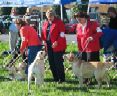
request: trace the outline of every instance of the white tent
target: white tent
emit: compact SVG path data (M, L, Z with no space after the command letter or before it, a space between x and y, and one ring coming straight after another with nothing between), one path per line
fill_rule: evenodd
M0 7L17 7L21 6L19 7L24 6L34 6L39 5L37 6L42 5L40 6L44 5L48 5L61 4L68 4L76 0L0 0L0 4L1 6Z
M62 11L63 13L62 5L64 4L68 4L74 1L77 1L75 0L0 0L0 7L26 7L37 6L50 5L58 4L61 5L61 19L63 19L63 14Z

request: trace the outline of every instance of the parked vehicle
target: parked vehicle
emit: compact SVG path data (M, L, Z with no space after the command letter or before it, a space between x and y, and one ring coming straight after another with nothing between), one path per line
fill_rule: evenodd
M67 34L75 34L76 33L76 29L77 23L74 24L68 23L66 24L65 25L65 29L66 27L65 32Z

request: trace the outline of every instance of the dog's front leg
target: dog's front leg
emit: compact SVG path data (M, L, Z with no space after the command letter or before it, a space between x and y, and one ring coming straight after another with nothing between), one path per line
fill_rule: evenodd
M102 80L101 79L97 79L96 77L96 79L98 83L98 89L100 89L102 85Z
M83 86L83 76L79 76L79 85L80 83L79 87L82 88Z
M30 86L32 75L32 73L30 71L28 74L28 93L30 90Z
M105 73L104 78L105 82L106 81L108 89L110 86L110 78L108 73Z
M39 75L36 75L35 78L35 85L39 85L37 86L41 85L41 79Z

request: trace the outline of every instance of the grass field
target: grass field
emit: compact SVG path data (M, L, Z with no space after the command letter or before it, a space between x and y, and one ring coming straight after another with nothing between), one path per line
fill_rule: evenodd
M93 82L94 84L89 86L88 88L80 89L79 90L78 83L78 79L75 79L74 75L72 74L72 70L70 70L66 71L66 82L61 84L56 83L52 82L52 75L49 69L45 71L45 81L43 85L39 87L36 87L33 82L32 86L31 84L32 91L31 89L31 95L29 96L117 96L117 79L112 79L115 74L115 70L113 70L110 72L109 72L111 79L111 86L110 88L106 88L106 84L104 82L103 88L99 89L95 88L97 87L97 84L94 79ZM0 67L0 96L28 96L27 85L27 81L14 81L16 80L11 81L7 78L8 74L8 71L6 71ZM8 50L8 43L0 43L0 53L5 50ZM70 44L69 43L67 50L68 52L72 50L75 51L77 51L76 45ZM10 60L8 59L11 57L0 57L0 66L4 64L2 63L5 63L6 59ZM65 66L67 67L70 66L67 62L65 62ZM48 65L47 63L46 65Z

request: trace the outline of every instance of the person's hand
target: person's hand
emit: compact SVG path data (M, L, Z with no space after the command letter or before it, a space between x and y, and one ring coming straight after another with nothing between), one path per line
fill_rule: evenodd
M52 48L55 48L58 44L58 42L56 41L52 44Z
M93 37L89 37L88 36L87 41L92 41L93 39Z
M27 57L28 54L28 50L27 49L21 50L20 48L20 54L22 54L23 56L24 52Z
M24 51L20 50L20 54L23 54L23 52Z

